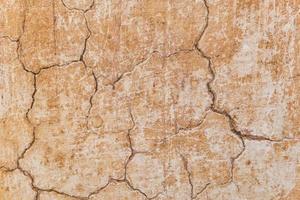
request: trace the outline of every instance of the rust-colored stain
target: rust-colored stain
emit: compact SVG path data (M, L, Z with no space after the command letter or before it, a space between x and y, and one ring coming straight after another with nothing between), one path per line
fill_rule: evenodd
M0 200L233 200L300 200L300 0L68 0L0 0Z

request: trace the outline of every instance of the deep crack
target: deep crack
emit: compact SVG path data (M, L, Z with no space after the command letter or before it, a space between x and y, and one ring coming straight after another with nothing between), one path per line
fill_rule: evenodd
M206 18L206 23L203 30L200 35L197 42L195 44L195 48L199 51L203 58L205 58L208 62L208 67L212 77L210 81L208 82L207 83L207 88L212 98L211 110L216 113L220 114L226 117L227 118L232 132L241 140L242 144L242 149L237 156L231 158L231 180L229 181L233 181L233 172L234 164L235 160L239 158L245 150L245 144L244 140L240 131L236 130L234 123L235 125L235 123L232 117L225 111L219 110L216 105L216 96L217 96L213 89L211 85L214 81L216 76L216 74L212 66L212 62L210 57L204 53L200 47L198 45L206 31L209 25L209 16L210 12L207 0L203 0L207 11Z

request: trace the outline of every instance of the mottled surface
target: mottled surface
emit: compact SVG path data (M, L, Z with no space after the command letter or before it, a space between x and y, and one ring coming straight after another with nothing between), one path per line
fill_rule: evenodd
M300 13L300 0L277 1L273 0L126 0L0 0L0 176L0 200L230 200L300 200Z

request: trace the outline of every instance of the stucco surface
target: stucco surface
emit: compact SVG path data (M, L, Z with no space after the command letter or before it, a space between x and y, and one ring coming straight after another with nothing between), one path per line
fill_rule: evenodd
M300 200L300 0L290 0L135 0L0 0L0 200L228 200Z

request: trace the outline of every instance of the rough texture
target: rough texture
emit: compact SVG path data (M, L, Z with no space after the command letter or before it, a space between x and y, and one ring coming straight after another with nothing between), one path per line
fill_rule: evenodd
M103 76L109 82L113 82L119 78L124 73L131 70L134 66L146 59L148 55L154 51L157 51L164 55L169 55L181 50L192 49L199 36L205 24L206 9L203 1L187 0L183 1L179 0L169 1L136 0L130 1L112 0L106 1L100 0L95 2L95 6L87 12L87 19L91 32L91 36L87 44L87 50L85 56L85 60L87 64L94 69L97 76Z
M300 82L300 0L275 1L241 0L72 0L0 0L0 196L0 200L200 200L300 200Z
M198 46L207 56L211 58L211 66L215 73L215 78L211 86L216 95L216 107L229 113L234 119L237 130L241 131L246 134L261 136L272 139L295 138L299 138L299 113L299 92L297 92L299 85L297 76L300 72L299 57L299 17L300 1L239 1L222 1L215 0L208 3L210 10L209 25ZM222 30L222 34L216 30Z
M3 170L0 171L0 199L19 200L34 200L36 195L36 193L32 188L30 183L30 179L24 175L19 169L10 172Z
M0 64L1 68L0 89L1 96L0 103L0 147L0 167L4 167L10 169L17 168L17 159L23 153L24 149L28 146L32 139L33 128L26 118L26 114L31 105L32 99L32 94L34 91L34 77L24 71L21 64L18 60L17 49L17 43L11 41L7 38L2 38L0 41Z

